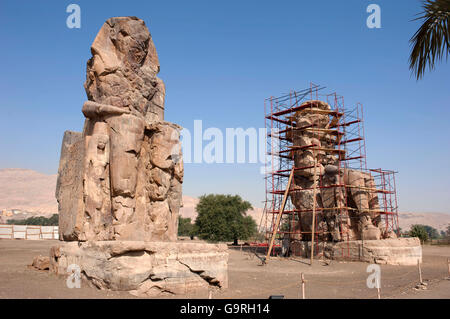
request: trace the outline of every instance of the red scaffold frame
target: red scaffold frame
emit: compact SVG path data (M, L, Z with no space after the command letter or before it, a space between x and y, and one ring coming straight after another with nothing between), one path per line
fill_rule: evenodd
M277 98L271 97L265 100L266 153L268 158L266 166L265 179L266 197L263 217L260 223L260 228L266 235L266 240L270 241L272 234L276 233L276 239L281 240L287 238L291 239L299 235L303 238L313 239L315 256L319 256L324 253L320 248L323 243L324 234L318 227L319 221L316 214L310 231L294 228L296 221L301 219L303 214L311 214L311 210L302 210L296 209L289 197L282 213L282 223L276 224L276 218L280 211L291 170L297 171L311 169L316 166L300 167L295 167L294 160L294 151L306 148L311 149L314 153L321 149L315 145L295 146L287 133L296 130L310 130L319 136L323 130L314 125L300 128L294 126L289 116L297 112L312 106L313 101L321 100L328 103L332 109L326 113L330 116L331 124L327 132L335 137L335 148L326 150L336 155L338 169L352 169L370 173L374 179L375 187L369 191L377 194L379 205L379 213L386 232L394 232L398 235L398 210L395 177L396 172L379 169L367 169L367 160L364 127L363 106L360 102L351 107L346 107L344 103L344 97L334 93L326 93L325 87L311 83L309 88L298 91L292 91ZM340 175L335 185L323 185L321 178L314 187L314 191L329 188L336 188L342 191L346 204L350 186L345 184ZM338 206L333 208L339 215L348 213L349 207L342 207ZM341 237L344 241L348 238L348 234L340 226ZM343 249L341 259L349 255L348 247ZM288 190L289 195L296 191L306 191L312 189L293 189ZM327 208L314 207L314 211L322 212ZM270 255L277 255L280 250L273 250Z

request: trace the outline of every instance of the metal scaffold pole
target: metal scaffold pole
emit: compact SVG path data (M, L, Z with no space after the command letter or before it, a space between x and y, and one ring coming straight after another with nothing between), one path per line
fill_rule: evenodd
M310 259L310 265L313 265L314 257L325 255L321 248L329 241L347 241L347 245L340 245L341 258L350 258L349 241L358 239L359 213L363 211L371 216L373 225L383 231L381 235L387 238L393 233L398 233L398 211L395 178L395 172L378 169L368 169L366 152L363 111L363 106L360 102L353 106L345 106L343 96L326 92L323 86L312 84L308 88L290 92L279 97L271 97L265 100L265 126L269 131L266 136L266 154L270 156L270 162L266 167L265 185L266 189L266 200L264 213L269 225L265 229L266 262L274 252L276 238L283 236L286 255L292 254ZM350 173L364 178L363 183L350 182ZM367 204L363 203L361 193L368 197ZM328 175L325 173L328 165ZM337 172L333 173L333 166Z
M294 168L292 168L291 171L289 178L288 184L285 191L282 204L276 220L276 222L274 226L270 243L267 254L265 260L266 263L269 260L272 249L277 232L281 219L286 203L289 193L290 186L292 182L292 180L294 173Z
M318 164L316 159L315 163L314 174L313 197L313 203L312 220L312 224L311 249L311 253L310 266L314 265L313 264L314 254L314 245L315 227L316 209L317 183L318 179L317 172L317 166Z

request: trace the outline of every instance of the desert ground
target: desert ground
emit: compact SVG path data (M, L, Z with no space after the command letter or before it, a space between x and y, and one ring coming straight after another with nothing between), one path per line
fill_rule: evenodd
M353 262L322 261L317 260L311 268L306 259L296 259L272 260L262 267L260 260L254 253L254 248L241 249L231 248L229 252L229 288L222 291L212 291L212 297L224 299L235 298L267 298L271 295L283 295L287 298L293 299L301 297L300 282L300 274L304 273L305 279L306 298L361 298L366 299L377 298L377 290L367 288L366 283L367 276L366 269L369 264ZM56 241L0 240L0 298L68 298L72 299L83 298L137 298L126 292L102 291L89 286L86 282L82 282L81 288L67 289L65 277L57 276L46 271L39 271L30 267L33 257L40 255L48 255L49 249ZM427 284L426 290L414 290L419 280L417 266L403 266L381 265L381 298L416 298L420 299L433 298L450 298L450 281L448 277L447 259L450 255L450 246L424 246L422 267L423 279ZM208 298L209 292L203 291L196 294L176 297L177 298ZM172 295L165 298L174 298Z

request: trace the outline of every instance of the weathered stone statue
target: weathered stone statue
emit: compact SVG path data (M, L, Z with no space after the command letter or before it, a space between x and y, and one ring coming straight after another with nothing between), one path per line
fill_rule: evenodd
M179 126L164 121L164 107L165 89L163 81L157 77L160 67L157 54L150 34L143 21L136 18L122 17L110 19L104 24L91 47L92 57L87 64L87 78L85 84L88 100L81 109L86 118L83 133L66 132L63 142L56 194L59 205L60 223L60 238L67 240L141 240L176 241L178 214L181 203L181 184L183 180L183 165L179 140Z
M177 243L178 216L182 198L183 166L180 141L180 126L164 121L164 107L165 89L163 81L157 77L160 67L157 54L150 34L143 21L135 17L119 17L107 19L91 46L92 57L87 64L87 78L85 84L88 99L81 108L86 119L82 133L66 131L63 140L56 192L59 208L59 222L60 240L64 241L50 250L50 271L66 275L69 265L79 267L80 275L90 283L101 289L125 290L140 296L154 296L162 294L185 294L198 289L214 288L226 288L228 284L227 267L228 253L226 244L186 243Z
M321 186L316 188L316 200L317 218L316 231L322 241L377 240L381 238L395 237L394 233L384 234L383 230L375 182L370 173L339 167L339 156L342 156L337 146L341 136L335 134L336 130L331 130L336 123L337 119L329 114L331 108L327 103L320 101L309 101L304 104L309 106L297 112L292 119L297 130L288 133L293 141L295 167L302 168L295 172L292 186L295 191L291 193L291 200L296 208L303 211L296 227L304 232L311 232L314 189L314 185ZM301 239L310 241L310 234Z

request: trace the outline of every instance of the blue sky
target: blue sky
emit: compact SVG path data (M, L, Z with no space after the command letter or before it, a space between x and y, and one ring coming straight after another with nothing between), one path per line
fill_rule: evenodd
M416 81L408 69L409 40L420 24L411 21L420 10L420 2L415 0L268 1L16 1L1 0L0 5L0 37L2 41L0 83L1 88L0 103L0 168L16 167L34 169L51 175L57 172L62 135L65 130L81 131L84 119L80 109L86 97L83 87L86 66L92 41L106 19L113 16L136 16L144 20L149 28L158 52L161 65L160 77L166 82L166 120L180 124L192 131L194 119L202 119L204 128L264 127L264 98L309 86L310 81L321 84L344 96L347 103L364 102L367 153L369 167L399 170L397 175L400 210L450 212L450 125L450 63L440 63L436 71L427 73L422 81ZM261 164L186 164L184 194L198 196L207 193L225 193L238 194L261 208L264 197L264 183L259 171ZM81 29L66 28L66 8L71 2L81 6ZM381 7L382 29L368 29L366 7L374 2Z

